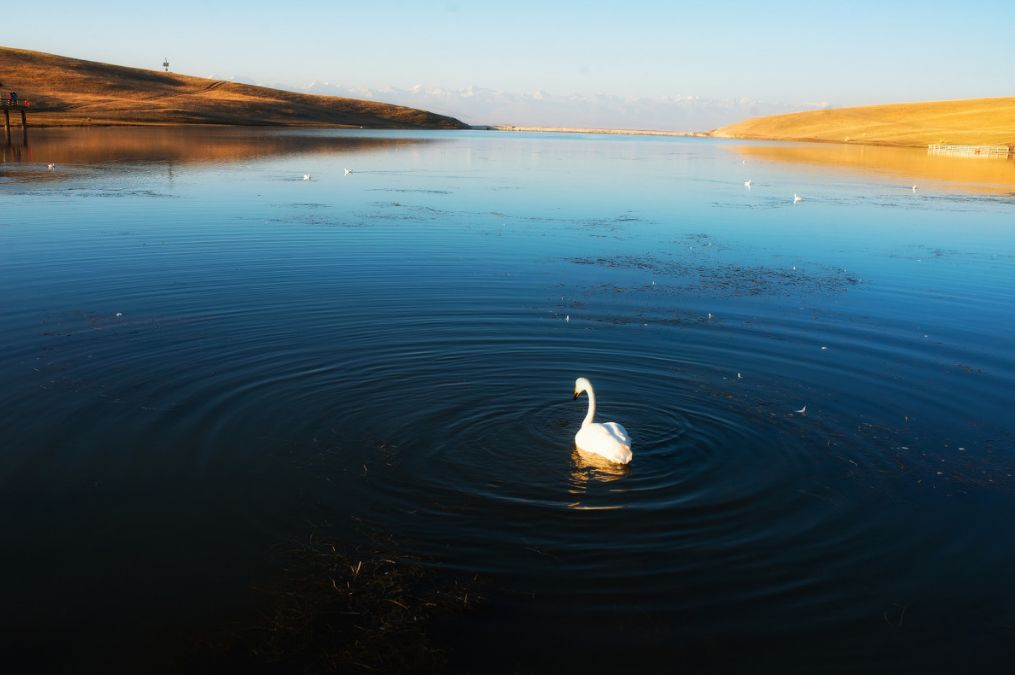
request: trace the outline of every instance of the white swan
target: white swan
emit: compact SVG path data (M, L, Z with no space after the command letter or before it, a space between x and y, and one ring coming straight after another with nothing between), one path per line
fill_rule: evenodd
M803 197L802 197L795 193L794 192L793 201L794 204L799 202L803 200Z
M349 175L353 173L353 170L349 169L350 168L345 168L344 171L344 175Z
M617 464L627 464L632 460L631 443L630 438L623 426L615 422L599 423L593 422L596 409L595 395L590 381L582 377L575 380L574 400L578 398L582 392L587 393L589 401L588 411L575 438L576 447L581 451L597 455Z
M744 181L744 186L750 189L752 185L752 180L750 179L748 179Z
M305 181L310 181L311 179L311 175L309 174L304 174L303 179Z

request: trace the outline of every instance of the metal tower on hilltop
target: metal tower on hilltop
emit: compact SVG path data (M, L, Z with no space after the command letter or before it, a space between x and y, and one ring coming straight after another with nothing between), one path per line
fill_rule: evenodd
M164 60L163 64L162 64L165 70L165 72L169 72L169 64L167 56Z

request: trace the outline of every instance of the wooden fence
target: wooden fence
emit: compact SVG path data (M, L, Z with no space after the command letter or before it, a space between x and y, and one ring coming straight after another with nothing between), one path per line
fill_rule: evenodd
M26 147L28 144L28 130L27 112L31 105L30 101L19 99L13 102L8 95L7 97L0 98L0 106L3 110L4 122L4 139L6 144L11 145L13 138L11 127L10 114L12 110L16 111L20 110L22 134L22 142Z

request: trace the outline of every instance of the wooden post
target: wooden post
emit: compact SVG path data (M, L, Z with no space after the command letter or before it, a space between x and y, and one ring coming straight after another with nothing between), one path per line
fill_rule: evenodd
M11 134L10 121L9 108L5 106L4 108L6 140L7 144L11 144Z
M28 137L27 130L28 126L27 121L26 108L22 104L21 111L21 121L22 129L23 145L27 147L28 143Z

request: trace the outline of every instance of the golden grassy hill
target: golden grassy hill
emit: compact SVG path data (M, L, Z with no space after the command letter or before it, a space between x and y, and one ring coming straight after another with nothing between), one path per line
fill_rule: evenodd
M804 112L751 119L715 130L711 136L736 138L828 142L925 147L932 144L979 145L1015 145L1015 97L1007 97L866 106Z
M106 64L25 50L0 47L0 76L4 92L15 90L21 99L31 101L30 125L63 126L121 124L199 124L341 126L380 128L467 128L465 124L453 118L407 107L354 99L303 94L244 84Z

